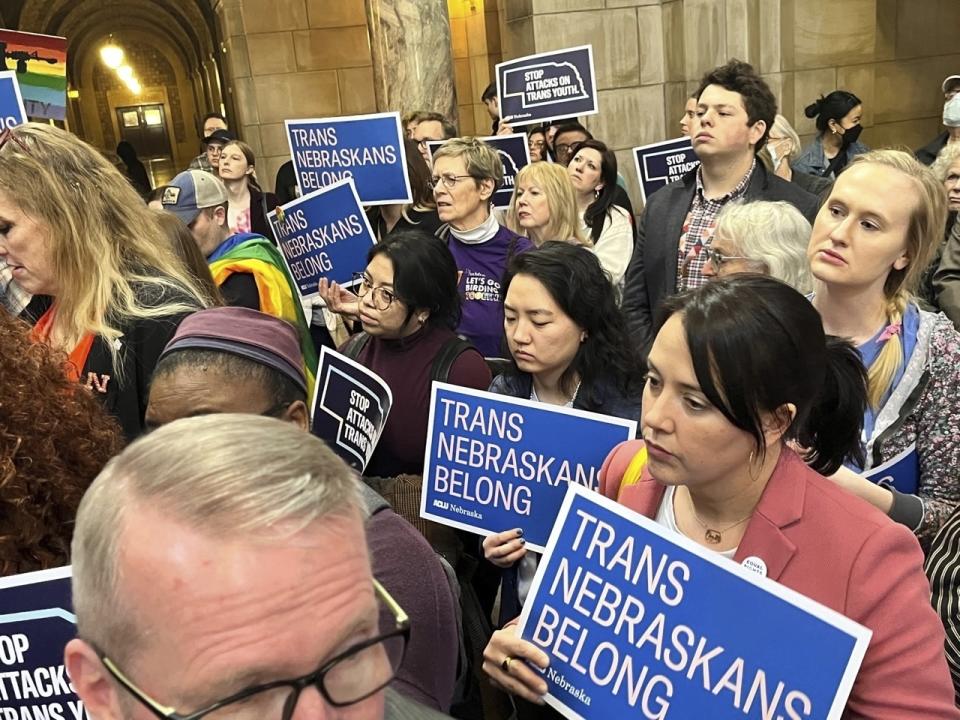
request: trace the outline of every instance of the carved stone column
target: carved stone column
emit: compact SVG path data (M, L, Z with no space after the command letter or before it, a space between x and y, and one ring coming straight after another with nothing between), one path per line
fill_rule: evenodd
M376 104L379 111L398 111L405 113L414 110L426 110L442 113L456 124L458 119L449 17L446 0L365 0L373 63Z

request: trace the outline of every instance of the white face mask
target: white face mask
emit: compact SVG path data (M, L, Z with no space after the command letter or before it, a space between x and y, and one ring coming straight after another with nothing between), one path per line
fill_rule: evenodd
M776 171L785 158L785 155L780 155L774 143L769 141L766 146L772 162L772 166L775 172ZM780 140L775 142L781 142Z
M944 104L943 113L943 124L948 127L960 127L960 92Z

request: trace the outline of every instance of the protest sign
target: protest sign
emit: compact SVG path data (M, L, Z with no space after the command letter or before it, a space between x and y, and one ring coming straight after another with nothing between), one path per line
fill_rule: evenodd
M556 51L541 53L496 64L496 78L501 118L512 125L539 123L556 119L590 115L598 112L592 45L587 45Z
M915 443L886 462L874 468L863 472L863 476L877 484L891 485L901 493L912 494L918 494L919 476L920 472L918 455Z
M842 615L713 552L608 499L571 483L522 612L519 633L549 654L547 702L569 718L598 719L640 717L663 720L697 718L716 720L783 718L839 720L872 633Z
M324 346L319 361L312 413L312 432L323 440L349 464L361 473L368 464L384 428L393 402L392 393L388 385L377 375L358 363Z
M64 647L76 634L76 619L72 609L70 583L71 567L53 569L0 578L0 720L19 720L23 718L56 718L64 720L80 720L86 716L82 703L73 691L64 666Z
M493 196L494 207L498 209L504 209L508 207L514 190L516 176L521 169L530 163L529 148L526 135L522 133L477 138L494 148L503 164L504 174L502 186ZM445 141L429 141L427 145L432 159L436 150L443 145Z
M636 435L637 422L633 421L434 382L432 389L420 515L425 518L484 535L522 527L528 549L543 550L569 483L597 489L599 468L613 446Z
M694 152L689 138L685 137L633 148L633 152L636 170L644 202L648 199L653 192L670 183L680 179L685 173L699 166L699 160Z
M25 122L27 117L15 72L9 71L0 72L0 131L12 128Z
M319 280L324 277L348 287L354 283L353 274L365 269L367 251L376 242L369 222L361 206L352 180L347 179L294 200L269 213L268 218L301 298L317 296Z
M64 120L66 116L67 79L66 74L67 40L63 37L1 29L0 34L0 71L12 71L16 73L26 113L30 118Z
M404 203L412 202L407 170L399 112L321 119L287 120L285 126L298 185L303 195L352 177L362 204L369 205Z

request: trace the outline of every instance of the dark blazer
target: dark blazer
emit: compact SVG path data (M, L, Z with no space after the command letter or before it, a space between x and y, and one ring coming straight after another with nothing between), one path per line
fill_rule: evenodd
M639 220L634 252L626 273L622 308L627 320L629 330L637 347L645 356L652 341L653 314L662 300L675 293L677 278L677 253L683 225L693 200L696 188L696 170L692 170L679 180L662 188L651 195ZM812 222L818 209L818 198L792 182L788 182L770 173L758 162L745 192L745 200L787 201L797 207L806 218Z
M871 630L873 634L849 697L844 717L887 720L960 719L944 654L944 632L930 604L930 588L923 573L923 554L913 534L869 504L847 492L809 468L796 454L785 447L736 551L734 562L757 556L766 564L768 578L840 613ZM638 483L622 489L618 502L649 518L655 518L666 488L645 471ZM628 464L643 443L631 440L614 448L601 469L601 493L614 498Z
M930 165L933 163L940 152L945 146L949 138L949 133L945 130L926 145L916 150L915 153L917 160L926 165Z
M250 208L251 232L255 234L261 235L276 244L276 240L265 214L264 209L268 212L275 210L279 204L277 196L272 193L262 193L251 186L249 187L250 197Z
M792 182L802 189L818 197L818 199L825 199L828 195L833 186L833 180L823 177L816 176L805 172L792 169Z

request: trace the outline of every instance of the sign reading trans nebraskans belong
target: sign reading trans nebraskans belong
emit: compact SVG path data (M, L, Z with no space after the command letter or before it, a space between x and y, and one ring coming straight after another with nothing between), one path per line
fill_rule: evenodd
M385 426L393 401L391 390L384 380L362 365L324 346L320 355L312 413L312 432L320 438L359 473L363 472L370 460Z
M21 95L16 73L11 71L0 72L0 131L10 129L25 122L27 117Z
M521 527L527 548L542 551L551 532L568 484L578 484L596 490L599 471L608 453L620 442L636 437L636 421L434 382L432 387L421 499L421 517L485 536Z
M298 292L303 299L318 295L318 285L321 277L348 287L355 284L353 275L366 267L366 256L375 239L367 217L363 211L351 178L299 197L271 212L267 216Z
M685 174L699 165L699 160L694 151L689 137L675 139L634 148L633 153L635 164L644 204L652 193L670 183L681 179Z
M74 692L64 665L64 650L67 643L76 636L76 621L71 602L71 567L63 567L0 578L0 720L16 720L40 718L55 720L86 720L88 716L80 699Z
M399 112L377 114L319 119L287 120L285 124L297 183L303 195L347 179L352 179L363 205L398 204L412 202L403 143L404 139Z
M477 138L496 150L502 163L504 172L502 185L494 194L492 199L495 209L505 209L509 207L515 185L516 177L520 170L530 163L529 147L526 134L521 133L515 133ZM432 159L436 150L443 145L445 141L429 141L427 145Z
M542 649L551 659L544 676L548 686L547 702L568 718L599 720L644 718L662 720L839 720L873 633L869 629L748 568L762 563L762 558L748 557L742 566L604 497L571 482L520 617L520 636Z
M592 51L592 46L587 45L567 49L537 54L496 64L497 88L502 121L512 125L531 124L563 118L591 115L598 112L597 93Z

